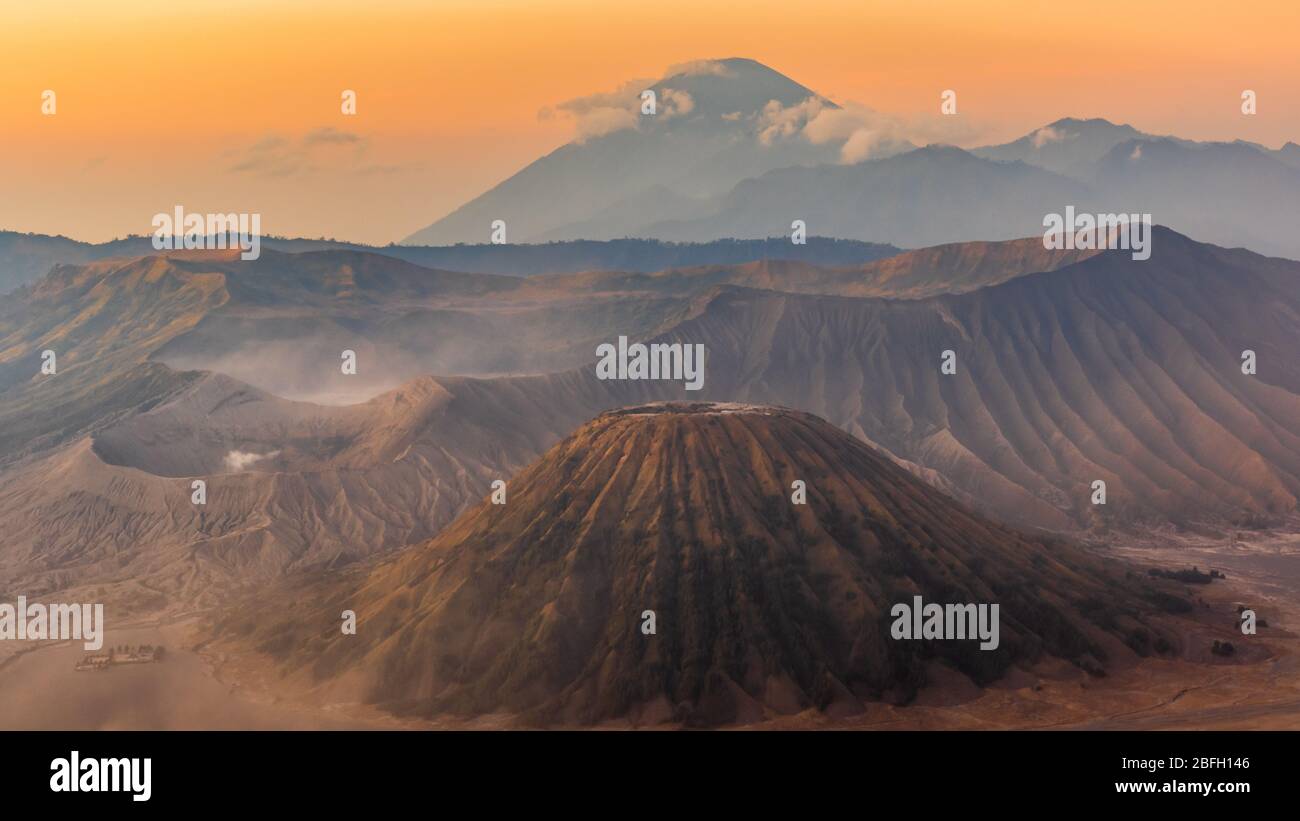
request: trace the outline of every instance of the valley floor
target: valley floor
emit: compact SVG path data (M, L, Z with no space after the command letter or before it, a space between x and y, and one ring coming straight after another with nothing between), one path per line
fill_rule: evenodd
M934 669L933 685L908 707L874 704L863 715L829 716L811 711L751 725L751 729L1300 729L1300 636L1293 632L1300 623L1300 530L1284 533L1199 536L1161 532L1101 549L1108 556L1134 564L1140 572L1149 567L1218 569L1229 577L1190 590L1204 602L1192 618L1184 619L1183 659L1149 659L1097 679L1063 663L1016 674L982 691L961 676ZM284 692L276 674L258 657L232 657L192 647L193 614L162 623L141 623L109 630L104 645L153 644L167 647L167 657L159 663L115 667L103 672L76 672L73 668L84 652L80 642L4 648L9 653L0 659L0 727L7 729L378 729L501 728L511 726L508 716L487 716L473 721L421 722L395 719L362 704L317 704L300 694ZM1252 607L1270 624L1253 637L1241 636L1234 624L1238 603ZM1207 651L1215 638L1233 641L1240 651L1226 660Z
M166 647L166 658L156 663L116 666L104 671L77 672L73 668L86 652L81 642L44 643L5 657L0 666L0 727L9 730L162 730L379 729L397 725L381 716L368 721L363 715L339 715L278 702L273 698L245 691L238 683L222 681L212 660L186 647L193 620L183 620L167 624L140 624L106 631L105 648L122 644L151 644Z

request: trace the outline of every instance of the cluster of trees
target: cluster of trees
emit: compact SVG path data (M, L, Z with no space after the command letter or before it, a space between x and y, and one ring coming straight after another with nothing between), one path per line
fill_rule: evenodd
M1164 578L1186 583L1203 584L1208 584L1215 579L1226 579L1225 575L1216 570L1211 569L1208 574L1201 571L1194 565L1190 570L1180 570L1174 571L1155 568L1148 570L1149 575L1156 578Z

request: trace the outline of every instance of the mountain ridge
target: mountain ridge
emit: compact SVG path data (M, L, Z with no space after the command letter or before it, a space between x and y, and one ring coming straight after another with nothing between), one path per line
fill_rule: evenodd
M1262 526L1294 513L1300 490L1300 368L1289 355L1300 319L1298 263L1205 245L1156 227L1151 260L1138 263L1123 251L1042 257L1068 265L957 293L898 299L781 292L686 276L664 326L631 337L706 346L705 389L693 396L680 383L599 381L594 375L594 343L626 332L627 302L575 303L582 312L617 306L606 325L575 350L582 361L556 372L495 376L420 376L359 404L327 405L290 401L225 375L171 369L154 355L199 323L195 307L224 301L208 264L192 260L168 273L191 290L149 283L147 273L168 261L145 260L116 274L133 288L118 294L88 274L65 271L44 287L82 294L49 317L20 302L0 308L0 351L26 351L0 369L17 380L0 392L6 463L0 471L0 524L14 536L0 561L34 590L89 580L105 566L82 553L84 532L71 513L93 507L107 542L145 526L155 556L122 542L112 576L150 578L155 591L223 590L239 572L262 580L321 565L354 562L433 535L484 493L595 415L613 408L656 400L711 400L792 406L823 417L938 488L1006 521L1050 530L1125 529L1155 522L1230 521L1238 527ZM1041 252L1026 242L916 253L901 274L884 265L882 286L898 293L931 287L934 258L964 287L990 251L1033 262ZM315 281L316 297L281 292L295 277L259 286L291 307L314 301L377 310L350 279ZM97 354L50 378L33 378L39 350L53 332ZM187 498L190 478L208 478L212 516L200 520ZM592 280L532 284L542 292L592 291ZM120 309L142 321L127 330L98 320ZM1249 347L1259 355L1259 374L1240 374L1240 352ZM1107 505L1091 506L1089 482L1107 481ZM261 349L253 375L284 370ZM940 353L956 352L956 374L942 375ZM249 304L274 324L285 321L262 300ZM71 484L62 478L71 469L99 479ZM182 574L197 549L204 557L198 573ZM332 342L320 368L339 370ZM630 285L615 278L612 295ZM363 368L384 350L364 354Z
M687 265L737 263L770 258L801 260L815 263L847 265L889 256L903 250L892 246L814 236L809 236L807 244L796 246L785 240L719 240L707 243L679 244L650 239L569 240L532 244L478 244L443 246L367 245L337 241L263 236L261 241L263 249L285 253L337 250L379 254L432 269L452 272L524 276L604 270L621 270L643 273ZM60 236L0 231L0 293L10 292L39 279L56 265L83 265L104 260L169 255L175 251L154 250L150 236L137 236L101 243L86 243Z

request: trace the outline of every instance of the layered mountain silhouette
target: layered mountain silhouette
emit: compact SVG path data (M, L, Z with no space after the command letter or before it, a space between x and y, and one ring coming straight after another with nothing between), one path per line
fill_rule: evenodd
M792 222L801 219L814 234L911 247L966 241L1011 239L1042 232L1044 214L1062 213L1067 206L1096 213L1151 213L1154 221L1212 242L1297 258L1300 247L1289 228L1300 215L1300 150L1293 142L1275 150L1251 142L1208 143L1152 134L1099 118L1056 120L1009 143L966 150L944 145L914 146L901 136L903 125L889 121L861 129L876 142L863 158L846 151L845 135L812 124L834 105L811 90L752 60L703 61L662 79L652 87L661 95L676 88L692 100L690 113L656 118L634 116L638 92L625 89L619 98L628 120L617 130L562 147L405 241L436 244L484 241L494 220L505 219L516 241L638 237L687 242L790 236Z
M1063 118L1009 143L976 149L971 152L977 156L1001 162L1021 162L1046 169L1065 176L1086 180L1092 176L1094 165L1118 145L1135 140L1145 140L1153 137L1128 125L1112 123L1100 118L1087 119Z
M1221 244L1243 246L1264 253L1300 259L1300 246L1292 233L1300 212L1300 170L1275 153L1248 142L1196 143L1171 139L1121 142L1097 162L1093 186L1115 202L1132 204L1131 210L1156 214L1159 222L1204 240Z
M184 252L133 259L108 259L85 266L59 266L37 285L12 295L0 309L0 390L26 383L19 391L67 390L70 382L86 378L88 387L125 364L162 363L176 370L214 370L286 398L358 401L423 375L486 375L555 372L588 363L594 346L614 335L653 336L680 321L709 289L724 284L821 294L913 297L966 290L1086 258L1092 251L1045 251L1036 239L1021 242L937 247L856 265L832 267L784 260L677 268L646 274L612 271L519 278L432 270L373 254L343 251L286 254L265 249L260 260L245 262L228 252ZM43 349L59 355L63 379L35 381ZM1 436L12 437L54 421L48 414L24 414ZM339 362L343 350L354 350L360 363L356 375L343 375ZM92 373L79 368L90 358L99 362Z
M1209 246L1157 228L1150 261L1133 261L1126 252L1047 252L1037 240L935 247L844 270L776 262L680 269L650 274L600 273L519 279L431 271L380 256L335 252L266 256L254 264L219 255L175 255L59 269L0 308L0 523L9 533L0 568L34 592L108 579L147 598L205 595L293 571L350 562L432 537L483 494L602 411L653 400L702 399L785 405L818 414L942 491L1003 520L1060 530L1218 519L1247 526L1277 522L1295 513L1300 484L1300 373L1295 362L1300 264ZM595 346L621 335L706 346L704 390L688 394L680 382L602 381L595 377ZM290 400L310 392L353 391L352 405ZM359 352L359 375L342 375L338 355L347 346ZM58 375L39 374L41 350L59 351ZM190 482L208 481L208 506L190 504ZM1106 505L1090 503L1097 479L1109 486ZM1256 352L1258 373L1241 373L1244 350ZM956 373L941 373L944 350L955 352ZM497 375L476 377L489 358Z
M558 444L511 481L505 505L484 501L431 541L359 578L318 578L294 588L295 608L265 614L241 609L214 630L272 653L304 684L340 688L395 712L420 716L506 714L540 724L588 724L615 720L709 725L752 721L811 708L841 714L859 711L864 701L913 698L935 664L957 670L982 685L1048 657L1067 659L1095 673L1117 658L1172 648L1172 635L1151 618L1167 595L1132 574L1106 567L1066 542L1045 542L993 524L914 478L862 443L814 416L778 408L729 404L671 403L628 407L602 415ZM940 603L1000 603L1000 640L997 649L980 650L977 641L908 641L891 638L891 607L918 597ZM342 636L336 623L344 608L357 612L358 634ZM791 503L793 482L806 482L807 504ZM654 633L641 629L654 613Z
M1245 522L1279 519L1295 511L1300 487L1300 368L1290 353L1300 332L1300 264L1198 244L1170 231L1156 230L1152 260L1137 263L1125 252L1106 252L1053 272L1026 276L966 294L914 301L828 298L734 290L720 294L701 315L673 330L672 338L704 343L711 356L705 395L739 401L784 402L814 412L912 462L933 469L998 515L1012 520L1054 527L1128 519L1178 520L1218 514ZM1107 506L1091 505L1087 489L1098 478L1111 488ZM1271 364L1252 376L1242 373L1243 352L1250 350ZM949 349L957 356L956 374L940 373L941 353Z
M1276 523L1295 513L1300 489L1300 370L1290 354L1300 328L1300 264L1197 243L1157 227L1150 261L1134 261L1126 251L1106 251L1050 271L1022 276L967 292L913 300L853 298L722 287L660 340L704 345L709 355L702 398L787 405L813 412L872 443L948 490L1005 520L1056 529L1224 518L1242 525ZM548 394L588 398L587 416L628 402L627 387L649 388L664 400L692 398L678 384L598 382L590 365L575 374L586 386L535 378L481 384L482 392L503 391L501 400L479 400L509 408L525 392L525 409L546 404ZM1241 372L1245 350L1270 366L1250 375ZM1091 504L1091 485L1101 479L1109 488L1107 505ZM941 372L943 351L955 353L956 373ZM1023 245L998 245L1008 256Z
M287 253L338 250L380 254L429 268L466 273L485 273L514 276L595 271L651 272L673 267L737 264L764 260L789 260L829 266L851 266L894 255L900 251L894 246L810 236L806 244L795 245L785 239L721 240L705 243L670 243L652 239L582 240L536 244L470 244L446 246L395 245L375 246L329 240L268 237L261 238L262 248ZM83 265L97 260L171 254L153 249L152 237L135 236L103 243L80 242L63 237L0 231L0 293L5 293L39 279L53 267Z
M1082 212L1151 214L1154 221L1212 242L1297 258L1300 248L1286 229L1300 213L1300 172L1276 153L1248 143L1201 143L1165 138L1138 138L1110 143L1120 134L1106 128L1108 138L1087 144L1089 149L1042 158L1042 165L1025 160L1004 162L984 157L1039 152L966 151L948 146L934 146L850 166L829 165L783 169L740 183L707 215L648 224L629 233L688 242L717 236L757 237L788 233L792 219L802 219L817 234L913 246L979 239L1007 239L1042 232L1044 215L1063 213L1068 204ZM1094 158L1094 152L1109 145L1104 154Z
M777 170L739 184L719 200L714 213L695 218L669 220L647 225L643 235L692 242L708 236L758 237L789 233L792 220L801 219L813 233L862 239L889 235L898 246L913 247L971 240L1001 240L1041 233L1044 214L1063 211L1066 204L1082 205L1091 201L1087 185L1025 163L1005 164L983 159L950 145L929 147L849 166L832 164Z
M1093 179L1098 171L1097 165L1113 153L1123 156L1132 154L1138 143L1155 142L1190 150L1210 148L1218 150L1247 149L1272 160L1294 168L1300 166L1300 147L1291 141L1278 149L1270 149L1262 144L1241 140L1225 143L1204 143L1170 136L1145 133L1125 124L1115 124L1101 118L1081 119L1067 117L1053 122L1009 143L973 149L972 153L985 158L1006 162L1022 162L1086 181ZM1216 162L1209 164L1221 172L1231 171L1230 161L1223 164Z

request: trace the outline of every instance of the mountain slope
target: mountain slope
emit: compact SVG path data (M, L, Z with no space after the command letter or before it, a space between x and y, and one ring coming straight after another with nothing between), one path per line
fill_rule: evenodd
M638 235L683 241L722 236L744 238L789 235L793 219L804 220L810 233L874 241L888 241L907 248L972 240L1002 240L1041 234L1043 214L1062 211L1065 204L1083 205L1092 199L1086 185L1024 163L997 163L950 146L931 146L850 166L836 165L782 169L742 182L719 201L716 212L699 219L665 221L634 232Z
M676 69L648 88L657 92L660 109L654 117L640 114L640 89L624 89L618 99L603 103L625 120L623 128L564 145L443 218L405 239L404 244L444 245L487 241L493 220L505 220L509 239L516 242L580 238L601 239L628 236L627 225L647 225L690 210L694 203L723 193L742 180L775 168L836 160L839 144L816 145L805 140L761 141L760 136L774 105L776 111L813 101L820 107L835 108L834 104L754 60L738 58L700 62ZM621 215L617 223L607 221L611 210ZM672 99L690 101L673 107Z
M625 333L653 333L688 306L691 293L599 294L532 283L522 278L432 270L376 254L342 251L285 254L265 250L259 260L246 262L227 252L187 252L59 267L36 283L12 294L0 304L0 419L13 410L14 421L0 435L0 463L24 447L18 436L24 430L75 432L52 410L145 362L162 363L177 371L214 370L283 396L337 402L361 401L422 375L547 372L572 367L602 338L617 329ZM58 357L58 374L50 379L39 374L45 349ZM342 373L342 353L351 350L357 355L356 374Z
M199 323L207 314L220 308L230 298L219 273L176 267L161 259L146 259L129 263L96 263L83 267L57 267L38 283L0 301L0 466L32 452L70 441L127 414L151 407L195 378L146 362L151 353ZM42 374L45 350L55 353L56 374Z
M0 520L10 534L0 552L0 581L31 595L90 588L120 616L218 603L238 589L274 581L287 573L339 566L430 538L500 478L505 478L573 427L583 410L549 398L566 395L561 382L542 389L543 405L526 405L523 397L498 393L494 399L518 399L511 412L527 414L528 419L506 419L476 394L476 381L421 379L358 406L332 407L282 400L220 375L198 375L152 408L138 408L56 448L46 449L0 472ZM192 480L205 481L205 505L192 503Z
M1152 260L1137 263L1122 252L1107 252L1057 271L1029 276L967 294L910 302L724 292L700 315L674 330L672 337L704 344L710 355L705 397L736 401L783 402L818 414L922 467L932 468L1002 517L1053 527L1129 520L1224 516L1244 522L1289 516L1300 497L1300 366L1292 354L1300 334L1300 264L1202 245L1165 230L1156 230ZM1241 373L1242 351L1250 349L1269 365L1251 377ZM1110 493L1105 507L1090 505L1089 485L1105 479ZM940 373L940 354L948 349L958 356L955 376Z
M1293 142L1289 142L1272 153L1278 159L1293 168L1300 169L1300 144Z
M557 445L511 482L506 505L482 503L434 540L360 578L320 579L296 589L299 606L287 615L234 614L213 632L261 646L309 681L339 682L388 710L422 715L508 713L542 724L587 724L610 720L717 725L814 708L842 713L859 710L866 699L909 700L927 680L926 665L935 660L986 685L1012 668L1055 655L1093 670L1109 659L1170 642L1151 621L1153 589L1063 543L1045 543L989 523L910 476L872 450L816 417L777 408L688 403L631 407L600 416ZM1000 646L986 652L970 641L901 642L890 638L891 607L918 595L932 602L1000 603ZM358 612L358 635L341 635L337 626L341 608ZM808 504L790 504L790 483L807 481ZM656 633L648 636L639 629L646 609L656 612Z

